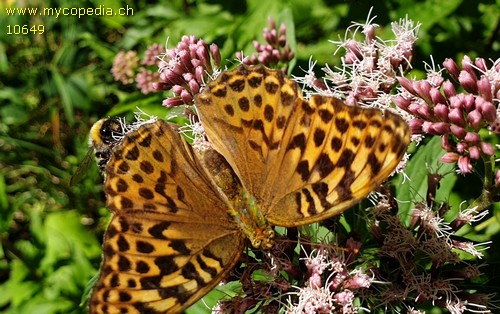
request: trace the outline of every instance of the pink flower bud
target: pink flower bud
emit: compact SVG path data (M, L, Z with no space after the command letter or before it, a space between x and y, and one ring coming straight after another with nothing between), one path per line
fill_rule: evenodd
M429 106L425 103L421 105L420 105L417 111L420 116L428 119L432 118L433 114Z
M446 100L445 99L437 87L432 87L430 91L430 93L431 99L433 104L444 103L445 103Z
M369 24L364 27L362 32L365 34L366 40L367 43L370 44L375 40L375 27L373 24Z
M479 96L480 94L484 99L488 101L492 101L492 88L490 80L484 75L481 75L481 76L477 83Z
M487 69L486 60L485 62L484 58L476 58L474 62L475 66L481 70L479 71L485 72L489 69Z
M495 176L495 184L496 186L500 186L500 170L497 170Z
M427 79L431 84L431 85L435 87L439 87L443 84L444 80L440 73L435 73L431 76L428 76Z
M422 119L414 119L410 121L409 120L409 124L412 134L420 134L423 132L422 127L424 120Z
M399 95L394 97L393 97L392 101L396 104L396 106L404 110L406 110L411 102L410 100L403 97Z
M200 85L195 81L197 80L192 80L188 83L192 95L194 95L198 94L200 90Z
M182 50L184 51L180 51L178 55L179 56L180 62L183 68L183 72L190 72L194 69L191 62L192 58L190 54L186 51Z
M479 112L481 113L485 120L491 123L495 121L496 119L497 114L495 106L489 101L486 101L481 97L480 96L476 98L476 106Z
M435 134L433 133L433 129L432 127L433 123L428 121L424 121L422 125L422 130L424 133Z
M456 108L463 109L463 97L459 97L462 95L460 94L461 95L456 95L449 98L450 106L452 108Z
M456 95L456 90L453 84L448 80L442 84L443 91L445 95L448 99Z
M280 34L285 35L286 35L286 25L285 23L281 23L280 26Z
M217 67L219 67L221 62L221 56L220 51L217 45L215 44L211 44L209 48L212 56L214 65Z
M475 99L474 95L468 94L460 94L457 96L461 99L462 99L464 107L466 110L468 112L474 109L475 109Z
M191 59L191 63L193 67L194 69L195 67L195 72L197 67L203 67L205 66L201 60L197 59Z
M363 56L359 49L358 43L356 40L350 39L346 41L345 46L347 50L355 54L359 60L363 60Z
M481 155L480 150L477 146L471 146L473 147L469 147L469 155L471 159L475 159L476 160L480 159Z
M452 152L446 152L440 159L440 161L447 163L452 163L458 161L459 157L461 156L456 153Z
M467 132L467 134L465 136L464 140L471 144L476 144L480 142L481 140L481 139L478 133L471 132Z
M177 62L173 64L170 70L176 74L180 76L181 76L185 73L185 69L178 63Z
M190 38L191 37L187 35L183 35L181 39L181 42L187 44L189 44ZM193 36L192 34L191 36Z
M257 51L261 51L262 50L261 46L262 48L262 44L261 44L256 40L255 40L252 42L254 47Z
M195 75L194 74L190 72L187 72L183 74L183 77L186 82L186 83L190 81L190 80L194 80L195 79Z
M466 133L465 129L459 126L455 125L451 125L450 128L451 133L457 137L457 138L462 139L465 137Z
M450 126L448 123L442 122L436 122L432 124L432 126L433 134L440 135L447 133L450 131Z
M177 95L180 95L183 90L184 90L186 89L182 86L178 85L174 85L172 89L172 92Z
M453 79L458 80L459 72L460 72L458 67L454 60L450 58L446 58L444 62L443 61L443 65L447 71L452 77Z
M472 61L468 55L464 55L461 62L462 68L464 70L472 74L474 73L474 70Z
M164 76L161 78L167 83L173 85L184 85L186 82L181 75L178 74L172 71L165 71L167 72L163 72Z
M274 19L270 17L268 17L268 25L269 25L271 29L275 29L276 27L276 23Z
M203 46L198 47L195 52L197 57L202 63L204 66L208 68L211 67L210 61L210 57L209 52L206 46L203 45Z
M278 39L278 43L279 47L283 48L284 46L285 48L286 42L286 35L282 34L283 35L280 35Z
M461 153L461 154L465 153L468 148L469 147L467 143L463 142L459 142L458 144L457 142L456 149L457 147L457 152Z
M468 72L469 71L462 70L460 73L459 77L459 81L460 83L466 91L470 93L475 94L477 93L477 80L476 76Z
M467 120L472 127L476 130L480 127L481 121L482 123L483 118L481 114L478 110L474 110L470 112L469 112L467 116Z
M184 103L187 104L191 104L193 101L193 97L191 93L185 89L181 92L180 96Z
M458 162L458 166L460 170L463 174L471 173L472 171L472 166L470 162L470 160L468 156L460 156Z
M432 103L432 101L430 95L430 91L432 87L430 83L429 82L424 80L422 80L414 82L413 87L414 85L414 89L421 98L427 103Z
M448 115L449 120L454 123L460 126L465 126L465 122L462 111L458 108L455 108L451 109Z
M173 107L183 105L184 103L180 97L171 97L164 100L163 99L162 105L166 107Z
M167 90L171 89L172 86L164 82L153 82L152 85L154 90L156 91Z
M493 145L489 144L491 143L481 142L481 151L485 154L491 156L494 154L494 150Z
M417 116L419 116L419 109L421 105L415 102L413 102L409 104L408 108L407 108L409 112Z
M352 64L356 63L359 59L358 58L355 54L351 52L347 52L344 57L344 60L346 64Z
M434 108L434 114L442 121L448 121L449 107L441 103L438 103Z
M396 78L401 86L405 89L412 94L416 96L417 94L414 89L413 86L412 81L404 77L398 77Z
M200 83L204 82L205 69L201 66L199 66L195 68L195 77L196 81Z
M273 49L271 53L271 54L275 59L279 59L280 55L280 51L277 49Z

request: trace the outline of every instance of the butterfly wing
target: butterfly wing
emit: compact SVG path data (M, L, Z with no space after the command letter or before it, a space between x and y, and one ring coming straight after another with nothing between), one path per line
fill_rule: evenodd
M90 300L89 313L177 313L191 305L217 285L235 265L242 251L244 239L235 223L226 215L227 203L209 178L188 144L181 138L174 126L162 121L142 125L139 129L126 135L122 143L115 148L105 170L106 174L105 190L108 208L112 211L113 217L105 235L103 247L104 257L98 281L93 290Z
M308 101L304 100L297 84L278 71L270 70L262 66L241 66L233 71L224 73L208 85L205 91L197 97L196 102L205 131L214 149L224 156L251 195L256 197L271 224L283 226L296 226L321 220L340 213L365 197L395 169L405 152L410 140L410 131L403 119L395 114L377 109L349 107L334 97L314 96Z

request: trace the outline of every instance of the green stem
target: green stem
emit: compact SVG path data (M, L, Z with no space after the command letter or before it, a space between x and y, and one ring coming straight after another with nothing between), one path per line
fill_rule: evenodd
M493 179L494 174L493 169L492 157L488 156L483 156L484 166L484 174L483 189L482 193L468 208L473 208L477 207L475 212L480 212L492 204L495 197L500 191L500 187L495 187Z

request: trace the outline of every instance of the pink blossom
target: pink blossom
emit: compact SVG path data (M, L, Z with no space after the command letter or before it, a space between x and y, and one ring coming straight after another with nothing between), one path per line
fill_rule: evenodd
M467 174L472 172L472 166L470 162L470 158L467 156L460 156L458 162L458 166L460 170L463 174Z
M447 163L452 163L458 161L459 157L461 156L456 153L452 152L446 152L440 159L441 161Z

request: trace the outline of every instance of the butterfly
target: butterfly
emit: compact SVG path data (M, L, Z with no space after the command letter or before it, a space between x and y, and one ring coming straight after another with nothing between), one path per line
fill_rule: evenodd
M237 263L247 240L256 248L267 249L273 246L274 226L294 227L320 221L341 213L364 198L390 175L403 157L410 141L410 128L400 116L387 110L347 106L336 98L317 95L305 100L298 86L281 72L258 66L242 65L231 71L225 71L196 96L195 104L211 148L201 152L195 151L180 134L177 126L159 119L145 123L125 134L123 140L112 148L111 155L104 168L107 205L113 215L105 235L100 273L89 302L89 313L180 313L202 297L221 281Z

